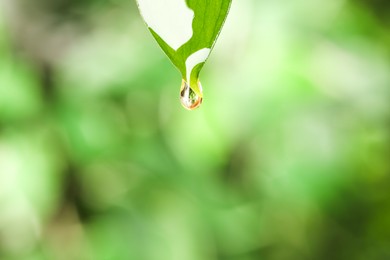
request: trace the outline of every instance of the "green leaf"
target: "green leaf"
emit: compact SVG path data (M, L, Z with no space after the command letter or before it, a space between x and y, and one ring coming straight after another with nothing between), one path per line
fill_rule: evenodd
M137 0L140 11L149 29L156 40L166 54L181 73L184 80L188 82L196 94L203 96L198 86L199 75L210 53L213 48L225 21L231 4L231 0L171 0L167 1L155 0Z

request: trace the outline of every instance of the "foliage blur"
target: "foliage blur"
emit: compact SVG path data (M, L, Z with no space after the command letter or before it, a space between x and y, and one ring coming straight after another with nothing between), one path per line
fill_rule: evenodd
M385 0L233 1L231 13L217 45L202 74L206 100L199 110L189 113L180 106L178 96L181 78L147 31L133 0L0 0L0 259L69 259L200 260L225 259L238 260L261 259L271 260L298 259L390 259L390 2Z

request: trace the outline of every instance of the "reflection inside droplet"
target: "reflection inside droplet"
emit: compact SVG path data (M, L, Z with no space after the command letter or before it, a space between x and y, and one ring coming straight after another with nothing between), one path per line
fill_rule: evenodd
M202 103L203 98L196 93L185 80L183 80L180 92L180 100L183 107L189 110L193 110L199 107ZM202 92L202 87L200 81L198 81L198 87L201 92Z

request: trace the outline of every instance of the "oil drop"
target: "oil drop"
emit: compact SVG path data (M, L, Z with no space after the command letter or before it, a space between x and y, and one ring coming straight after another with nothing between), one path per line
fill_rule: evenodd
M180 93L180 100L183 107L189 110L193 110L199 107L202 103L203 99L202 95L203 95L202 91L202 87L200 81L198 81L198 88L200 92L201 95L198 95L184 79L182 82Z

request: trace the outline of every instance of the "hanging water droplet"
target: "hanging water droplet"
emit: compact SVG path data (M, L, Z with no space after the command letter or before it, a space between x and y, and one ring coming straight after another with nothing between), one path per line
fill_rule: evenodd
M202 104L203 98L203 97L197 94L184 79L182 82L180 93L180 100L183 107L189 110L193 110L197 108ZM198 87L202 95L202 87L200 81L198 81Z

